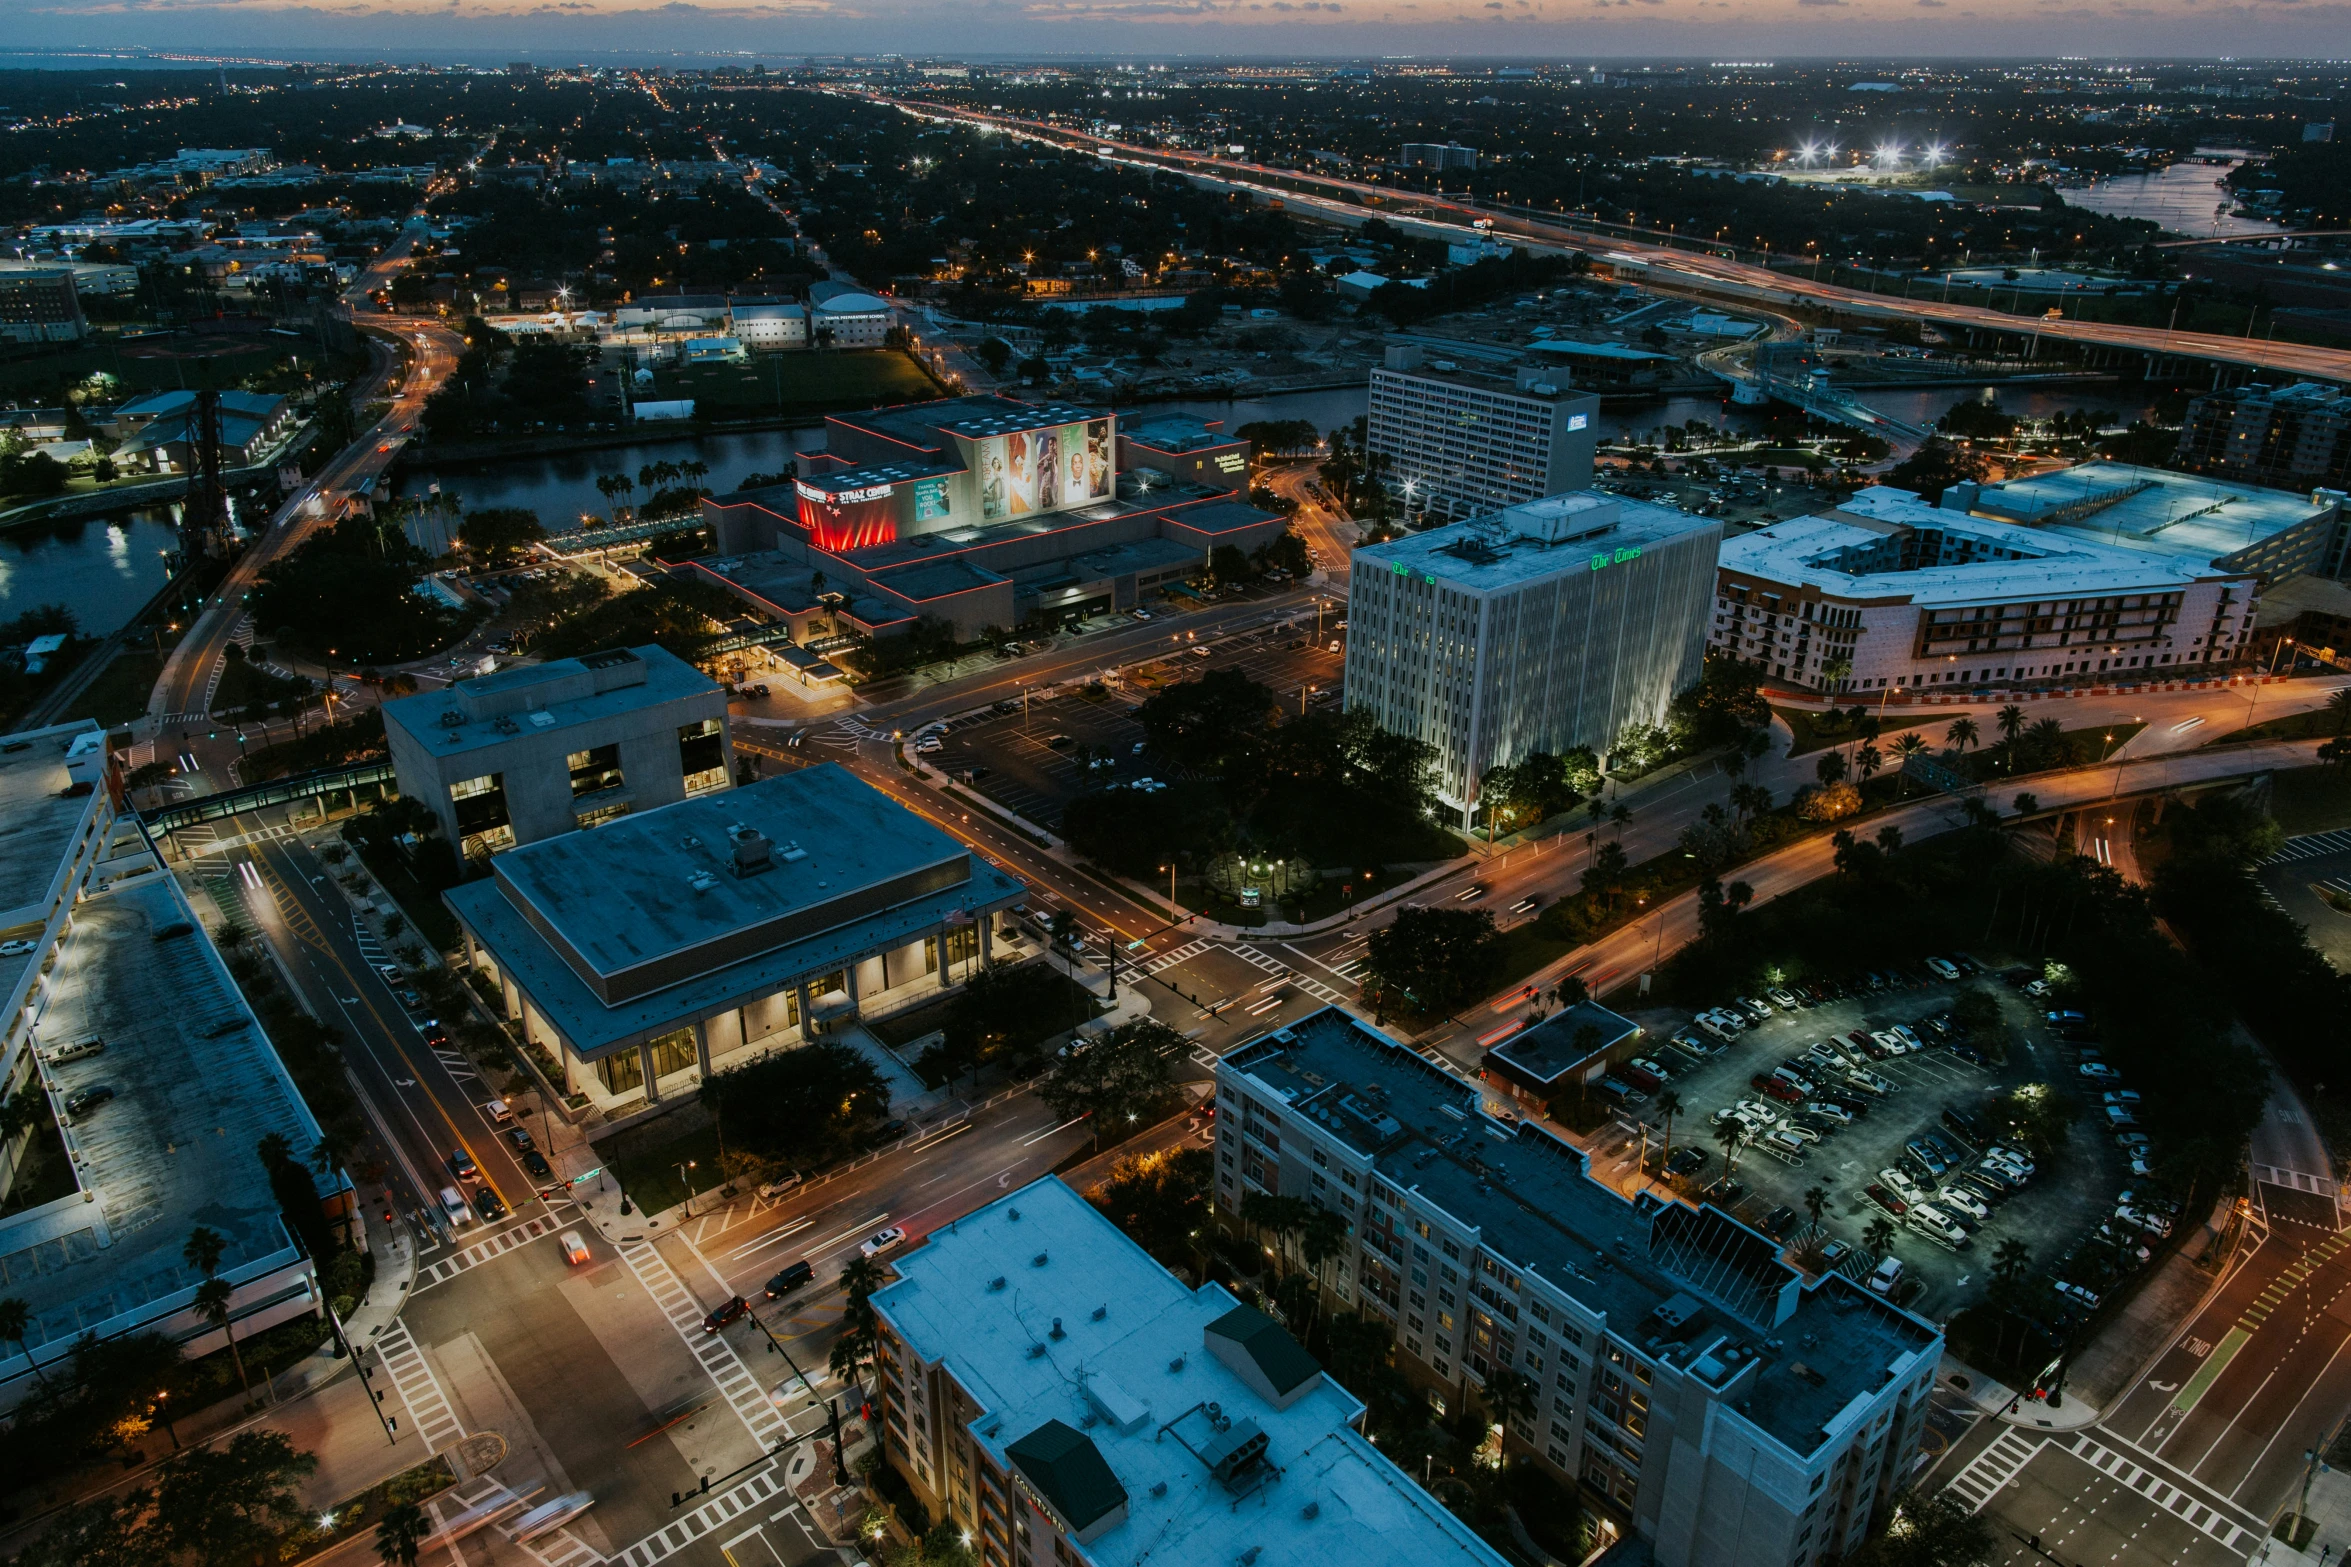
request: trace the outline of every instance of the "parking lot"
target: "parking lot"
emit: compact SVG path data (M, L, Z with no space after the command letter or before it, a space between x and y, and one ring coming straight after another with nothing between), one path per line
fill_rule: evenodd
M2001 1242L2014 1238L2030 1249L2032 1275L2084 1279L2103 1294L2112 1248L2096 1245L2065 1261L2114 1209L2116 1193L2131 1186L2127 1161L2102 1116L2101 1083L2079 1076L2080 1053L2046 1026L2043 1009L1991 976L1971 981L1996 998L2015 1041L2003 1066L1978 1065L1955 1053L1927 1021L1950 1014L1961 987L1920 972L1889 988L1774 1012L1725 1044L1698 1033L1713 1052L1698 1058L1666 1040L1690 1032L1688 1014L1641 1014L1656 1046L1646 1057L1667 1068L1681 1107L1675 1118L1674 1146L1704 1153L1704 1166L1678 1184L1688 1194L1719 1202L1794 1246L1806 1241L1811 1224L1804 1197L1814 1185L1827 1189L1822 1229L1849 1249L1834 1265L1860 1279L1877 1263L1862 1242L1872 1219L1887 1216L1897 1229L1891 1251L1917 1286L1907 1305L1940 1319L1979 1299ZM2017 1145L1991 1104L2010 1089L2037 1082L2070 1096L2080 1107L2063 1140L2022 1183L1987 1200L1964 1249L1953 1249L1906 1225L1868 1194L1892 1168L1925 1195L1951 1188L1992 1144ZM1849 1123L1768 1098L1751 1083L1833 1037L1889 1031L1898 1023L1910 1027L1927 1048L1867 1063L1891 1091L1881 1096L1858 1092L1824 1068L1810 1078L1823 1099L1832 1091L1855 1110ZM1808 1133L1777 1154L1759 1134L1740 1150L1727 1189L1715 1113L1743 1101L1770 1108L1765 1125L1808 1124ZM1596 1173L1623 1180L1642 1151L1637 1133L1595 1150ZM1947 1159L1951 1168L1937 1178L1904 1154L1914 1142ZM1651 1123L1647 1149L1655 1169L1658 1118L1654 1096L1629 1112ZM1968 1137L1943 1116L1947 1107L1974 1119L1977 1135Z
M1169 653L1114 671L1092 695L1084 686L1041 688L1026 698L999 702L993 710L952 721L938 732L939 749L923 759L1032 822L1056 828L1067 802L1092 784L1129 783L1160 773L1142 746L1143 731L1131 712L1156 691L1219 668L1237 668L1271 689L1288 714L1334 707L1340 700L1344 655L1334 611L1324 611L1319 641L1311 605L1292 621L1205 642L1187 641L1179 631Z

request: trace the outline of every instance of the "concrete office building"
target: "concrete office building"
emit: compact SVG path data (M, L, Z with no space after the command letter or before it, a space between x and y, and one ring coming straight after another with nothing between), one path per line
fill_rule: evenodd
M2170 558L2184 569L2210 569L2255 575L2266 586L2299 575L2343 576L2351 534L2344 493L2322 489L2293 491L2263 488L2208 476L2108 462L2092 462L1988 485L1960 484L1945 490L1940 505L1975 516L2029 526L2088 542L2132 549Z
M2079 528L2017 527L1927 505L1910 492L1877 485L1823 514L1783 521L1722 542L1708 651L1757 665L1772 679L1838 693L2196 678L2222 673L2249 645L2259 604L2255 576L2213 564L2200 552L2175 555L2089 542Z
M871 1298L879 1326L877 1428L885 1456L936 1520L953 1520L983 1567L1135 1567L1147 1561L1214 1567L1500 1567L1504 1559L1361 1434L1364 1403L1338 1384L1279 1324L1214 1283L1188 1288L1057 1177L1048 1176L951 1223L893 1260L899 1278Z
M659 647L648 645L521 667L383 704L387 736L402 795L422 802L439 819L444 836L463 858L474 859L730 786L734 761L724 691L710 678Z
M1399 161L1405 167L1427 168L1441 171L1454 170L1476 170L1480 156L1475 149L1458 143L1402 143Z
M1658 724L1673 694L1698 677L1722 526L1689 513L1585 491L1543 499L1354 552L1345 684L1347 707L1366 711L1384 729L1431 743L1437 750L1438 794L1469 823L1484 773L1538 751L1556 755L1581 745L1603 753L1629 723Z
M1510 1427L1512 1441L1646 1545L1659 1567L1763 1563L1794 1567L1849 1556L1907 1476L1928 1412L1942 1334L1838 1273L1810 1278L1782 1259L1778 1244L1722 1212L1644 1193L1632 1200L1591 1176L1587 1155L1535 1122L1497 1120L1479 1088L1339 1010L1326 1008L1219 1061L1215 1202L1230 1217L1253 1191L1297 1198L1337 1215L1349 1236L1328 1273L1340 1301L1391 1327L1399 1367L1451 1407L1505 1368L1533 1380L1537 1407Z
M43 1371L54 1384L77 1339L156 1331L196 1356L221 1347L224 1337L192 1304L202 1276L179 1256L190 1228L202 1223L224 1235L231 1324L240 1339L322 1306L312 1266L291 1237L254 1145L273 1132L305 1152L321 1133L191 906L132 815L120 814L104 733L87 721L13 735L0 765L0 936L30 948L0 959L8 1022L0 1056L0 1094L33 1096L39 1120L0 1144L0 1194L21 1199L0 1221L0 1292L25 1302L29 1319L23 1343L0 1341L0 1412L34 1392ZM34 1138L64 1150L63 1194L46 1201L23 1201ZM329 1213L348 1213L353 1195L341 1172L319 1182ZM100 1084L114 1097L72 1115L67 1099Z
M88 325L80 306L75 274L70 264L51 267L0 267L0 341L19 343L75 342L88 334Z
M707 1073L936 996L993 959L992 915L1022 901L1023 885L838 766L826 764L631 816L591 833L563 833L493 858L492 874L444 894L462 929L468 960L501 987L507 1016L558 1063L562 1087L621 1114L690 1089Z
M1593 475L1599 398L1570 390L1565 369L1525 365L1508 374L1427 357L1418 345L1390 346L1384 365L1371 371L1367 449L1388 464L1382 477L1411 512L1457 518L1588 486Z
M2176 461L2190 471L2281 489L2351 486L2351 395L2336 387L2301 382L2282 388L2257 383L2207 392L2189 403Z

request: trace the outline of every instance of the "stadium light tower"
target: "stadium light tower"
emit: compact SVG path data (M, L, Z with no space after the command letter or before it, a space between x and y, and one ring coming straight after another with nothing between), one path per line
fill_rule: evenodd
M1876 160L1881 167L1892 168L1898 166L1901 156L1901 145L1897 142L1889 142L1878 146Z
M1947 158L1947 148L1941 143L1931 143L1922 150L1921 160L1925 167L1930 169L1938 167Z

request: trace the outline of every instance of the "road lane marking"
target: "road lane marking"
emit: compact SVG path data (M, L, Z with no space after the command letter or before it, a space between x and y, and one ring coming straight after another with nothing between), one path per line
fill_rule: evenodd
M1027 1148L1054 1135L1077 1125L1085 1119L1085 1115L1081 1114L1022 1141L1019 1146Z
M813 1226L813 1218L804 1217L792 1223L745 1243L727 1254L730 1261L767 1248Z
M2172 1401L2171 1407L2183 1415L2191 1412L2230 1362L2251 1338L2251 1333L2240 1325L2231 1329Z

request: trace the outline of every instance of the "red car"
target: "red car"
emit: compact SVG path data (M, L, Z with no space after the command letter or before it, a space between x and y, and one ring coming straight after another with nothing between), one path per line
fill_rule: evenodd
M1907 1203L1882 1186L1872 1182L1865 1190L1865 1197L1891 1217L1902 1218L1907 1211Z
M1770 1098L1786 1103L1804 1103L1804 1095L1783 1079L1764 1074L1757 1074L1750 1079L1751 1087Z
M1849 1033L1847 1037L1852 1043L1873 1061L1887 1059L1887 1051L1873 1039L1866 1031L1857 1029Z
M742 1296L735 1296L706 1315L702 1323L704 1333L716 1333L746 1315L749 1309L747 1301Z

